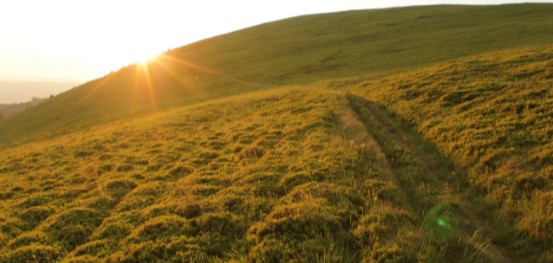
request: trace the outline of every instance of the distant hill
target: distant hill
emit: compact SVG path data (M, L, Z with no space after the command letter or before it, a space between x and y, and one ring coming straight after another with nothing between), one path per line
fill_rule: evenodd
M0 121L5 119L13 115L23 111L39 104L47 100L47 98L35 98L33 97L31 101L19 103L7 104L0 104Z
M434 6L346 12L330 14L304 16L265 24L191 44L168 52L155 63L150 63L147 71L140 65L131 65L104 77L84 84L60 96L0 125L0 144L46 132L53 134L86 127L131 116L219 97L288 84L303 84L321 80L366 74L375 75L393 73L463 56L531 45L553 43L553 4L522 4L517 5L483 6Z
M52 95L57 95L62 92L66 91L77 85L77 83L71 82L14 82L0 81L0 104L10 104L27 102L35 98L44 98L49 97Z

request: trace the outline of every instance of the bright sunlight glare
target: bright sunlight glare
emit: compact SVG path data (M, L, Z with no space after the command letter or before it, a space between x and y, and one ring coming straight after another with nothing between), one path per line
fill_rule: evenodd
M88 1L58 0L45 1L39 0L20 0L16 1L0 1L0 81L74 81L81 82L97 78L132 63L144 61L153 56L198 40L266 22L305 14L331 12L345 10L448 3L473 4L495 4L515 1L503 0L420 0L416 1L400 0L385 1L339 0L314 1L308 0L257 1L249 0L223 1L217 0L193 1L161 0L162 1L128 0L110 1L106 0Z
M137 63L144 67L145 67L150 63L155 61L159 58L160 54L155 54L157 55L147 56L142 56L144 57L136 56L140 58L135 62Z

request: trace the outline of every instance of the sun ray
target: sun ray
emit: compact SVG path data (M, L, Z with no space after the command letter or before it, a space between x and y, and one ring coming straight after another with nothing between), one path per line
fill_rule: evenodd
M138 64L135 67L134 77L133 82L133 101L132 105L133 105L135 111L138 111L140 103L139 98L139 89L140 73L140 68Z
M273 85L262 83L258 83L250 81L234 76L212 68L202 65L171 56L165 54L160 56L160 59L167 59L168 61L176 63L186 67L194 69L207 74L223 77L230 80L244 84L252 85L267 85L271 86Z
M167 73L169 77L177 82L178 82L179 86L183 88L188 91L197 89L198 85L190 79L192 79L192 77L190 76L180 75L175 72L171 67L171 66L165 64L163 59L160 58L160 59L153 61L157 66L166 73Z
M111 73L99 80L94 80L99 82L97 83L99 84L94 85L89 91L76 102L72 104L72 106L66 110L62 116L60 117L63 119L67 117L67 115L68 115L78 109L78 107L84 103L88 100L94 95L113 78L116 74L117 73Z
M150 102L151 109L155 111L156 110L158 109L157 104L157 102L154 88L153 86L148 63L144 63L146 64L139 64L137 68L143 75L145 82L147 95Z

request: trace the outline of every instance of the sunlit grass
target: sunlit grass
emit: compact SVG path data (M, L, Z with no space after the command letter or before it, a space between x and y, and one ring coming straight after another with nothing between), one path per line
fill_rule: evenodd
M353 87L353 91L389 108L398 115L412 123L430 141L436 144L444 154L452 157L458 165L468 170L468 179L474 188L472 196L496 211L498 215L518 229L520 237L503 236L504 242L509 244L518 243L522 236L527 237L544 248L539 252L526 252L541 255L540 262L552 257L550 251L553 238L553 217L549 214L551 202L545 201L552 196L551 180L553 148L551 143L553 139L553 49L550 45L533 48L508 51L466 58L448 63L395 75L391 77L359 82L353 85L346 81L344 86ZM336 81L332 86L341 86Z
M432 65L427 64L477 53L550 42L551 18L548 4L495 7L432 7L356 12L296 18L241 31L168 52L151 61L132 65L86 84L1 124L0 138L0 248L0 262L223 262L553 262L552 160L553 150L553 48L549 45L472 56ZM518 22L507 29L501 23L515 18Z
M292 89L272 92L186 108L112 126L100 127L41 143L29 144L1 153L0 175L3 201L0 225L3 230L0 242L4 248L0 252L3 261L24 260L34 254L37 260L88 258L92 260L136 261L153 260L212 260L220 258L230 260L268 260L280 246L287 249L278 252L283 259L304 258L354 261L361 256L355 250L358 241L350 232L354 230L361 207L366 206L362 195L364 184L356 185L359 169L348 164L359 162L357 148L350 145L349 135L342 133L339 108L343 108L344 100L333 94L326 94L313 90ZM366 153L363 158L370 161L371 155ZM274 225L276 219L284 228Z
M62 134L99 124L211 99L285 85L296 85L363 74L380 75L398 72L469 55L531 45L545 44L553 42L553 22L551 16L553 5L543 4L488 6L440 6L345 12L333 14L299 17L262 25L217 37L165 52L148 64L150 81L141 78L142 89L135 89L136 67L144 67L139 64L125 67L98 80L91 81L30 110L18 117L14 117L0 123L0 146L13 143L18 140L28 140L40 134L44 137ZM132 100L126 99L131 94L136 94Z

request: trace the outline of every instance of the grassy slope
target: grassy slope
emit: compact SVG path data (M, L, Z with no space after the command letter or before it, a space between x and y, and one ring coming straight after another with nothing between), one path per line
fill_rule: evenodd
M340 115L346 105L344 96L302 89L269 93L262 96L234 99L214 104L185 108L153 117L79 133L43 143L22 146L0 155L4 161L0 167L2 196L0 223L2 229L0 259L10 262L21 262L35 255L38 260L56 259L93 261L108 260L123 262L166 260L200 261L222 259L239 261L285 259L356 261L365 256L424 257L438 249L426 243L414 225L401 221L410 218L409 213L393 205L395 184L378 177L379 166L372 149L362 149L348 141L354 138L342 131ZM389 237L380 237L376 245L371 226L387 232ZM378 208L378 213L370 212L363 221L357 220L369 210ZM379 246L379 251L363 254L371 246ZM398 219L379 222L381 216L390 216ZM370 175L359 178L359 173Z
M521 5L489 6L440 6L345 12L334 14L299 17L262 25L203 41L171 51L166 55L172 59L167 58L160 61L163 66L152 65L150 81L153 89L149 89L145 75L131 66L100 79L83 85L58 97L53 101L4 122L0 123L0 144L32 136L45 131L57 134L150 111L263 88L268 86L295 83L306 83L319 80L364 74L379 74L393 72L472 54L522 46L550 43L553 39L553 20L550 15L553 10L553 5ZM152 94L156 100L151 101Z
M551 25L553 21L549 15L553 9L553 5L504 5L502 6L436 6L347 12L332 14L307 16L289 19L255 27L204 41L175 50L175 55L184 59L212 66L230 74L258 82L280 83L307 83L324 79L370 73L395 72L457 57L515 47L552 42Z
M552 49L549 45L466 58L385 77L365 77L390 70L354 69L364 63L351 65L349 72L331 74L322 69L304 78L278 75L299 65L290 64L279 71L266 72L262 65L245 70L251 63L227 65L223 58L200 63L218 63L224 71L188 66L191 78L175 80L158 78L166 83L154 101L150 101L147 85L135 93L108 94L103 88L133 83L135 79L123 71L108 79L113 82L92 93L84 88L71 91L83 98L80 105L104 105L96 99L101 96L108 101L105 113L118 110L114 103L124 96L135 99L121 102L137 113L164 108L161 93L174 96L185 94L190 102L269 86L246 81L311 81L364 73L353 78L327 81L328 90L318 84L310 88L283 88L165 111L132 120L128 119L48 140L21 145L0 152L0 230L0 261L22 262L31 259L63 259L68 262L184 260L265 261L305 260L310 261L448 261L547 262L553 260L551 193L551 131ZM66 113L58 127L66 127L71 118L80 125L89 125L60 104L48 105ZM507 7L456 7L471 10L511 9ZM150 72L153 79L166 73L154 65ZM226 89L198 91L217 83ZM312 47L300 54L317 56L316 48ZM182 88L183 81L196 89L172 89L172 84ZM520 13L533 5L512 9ZM98 112L89 111L89 118L99 117ZM349 12L336 15L355 15L363 12ZM395 10L416 12L420 8ZM205 82L192 86L192 80ZM410 68L407 59L402 69ZM346 95L345 90L359 96ZM58 96L60 101L71 97ZM539 34L536 39L547 40Z
M481 215L474 216L464 195L442 186L449 183L452 189L463 183L461 178L446 178L453 168L450 161L429 145L422 149L397 145L386 129L388 122L363 118L358 104L349 101L344 94L316 88L287 88L187 107L148 117L77 133L40 143L31 143L0 153L4 163L0 164L1 214L0 261L7 262L62 260L68 262L204 261L306 261L310 262L411 261L490 260L496 261L519 256L504 249L512 247L497 243L495 228L483 226L480 221L488 219ZM425 144L418 134L406 128L393 136L409 138L418 145ZM443 161L443 168L435 168L414 159L413 155ZM427 173L436 169L436 176L446 174L445 178L428 178ZM350 106L361 116L359 121Z
M551 250L553 246L553 183L553 118L553 46L544 46L536 48L508 51L467 58L449 63L395 75L388 78L358 82L352 91L389 108L399 116L414 124L423 135L469 172L467 178L476 191L472 195L477 198L482 197L487 204L518 229L519 236L533 239L537 249L535 254ZM331 86L340 86L338 81ZM348 88L351 83L344 83ZM549 261L553 255L549 253ZM516 242L511 238L509 242Z

